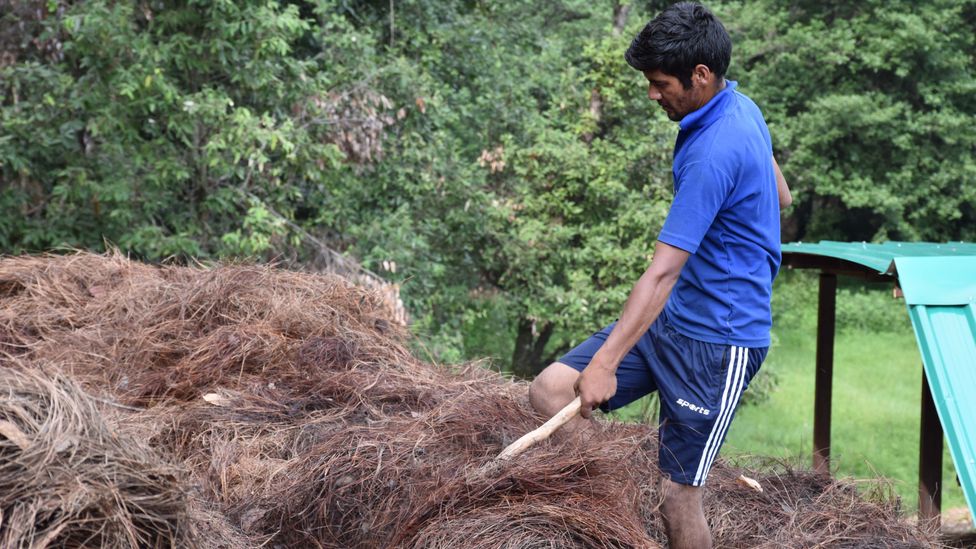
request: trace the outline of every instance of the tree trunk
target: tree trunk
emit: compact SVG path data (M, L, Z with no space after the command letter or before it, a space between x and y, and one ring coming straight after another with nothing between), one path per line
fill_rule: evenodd
M620 35L626 25L631 8L631 4L627 3L624 4L616 3L613 12L614 12L612 34L615 37Z
M521 318L518 324L518 332L512 359L512 375L525 379L531 379L549 364L551 358L544 356L545 347L552 335L554 326L551 322L537 323L531 319ZM538 329L541 323L541 330Z
M603 98L598 88L593 88L591 91L589 111L597 127L597 132L587 132L582 135L582 139L588 146L596 136L603 133L601 126L602 118ZM619 37L626 25L631 8L631 4L618 2L614 4L613 15L612 36Z

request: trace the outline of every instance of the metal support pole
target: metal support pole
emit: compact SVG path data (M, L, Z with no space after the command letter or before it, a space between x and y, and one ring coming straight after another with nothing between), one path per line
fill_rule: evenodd
M813 449L813 466L816 471L829 474L830 437L833 363L836 311L835 312L837 280L836 274L821 272L819 280L819 293L816 360Z
M919 454L919 522L928 522L934 529L940 526L941 511L942 470L943 446L943 431L931 393L928 381L923 368L922 385Z

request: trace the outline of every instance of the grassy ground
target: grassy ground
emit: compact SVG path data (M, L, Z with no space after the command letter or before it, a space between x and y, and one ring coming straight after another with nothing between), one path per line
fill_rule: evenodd
M836 340L831 435L831 463L836 475L864 479L884 477L890 480L907 510L917 508L919 413L921 378L921 362L912 332L908 330L884 333L840 333ZM809 465L812 445L815 334L796 331L781 334L779 345L769 354L769 366L778 378L778 385L766 401L741 408L731 428L723 453L727 457L750 455L771 456ZM944 481L943 508L965 506L963 495L956 481L954 468L946 447L943 477Z

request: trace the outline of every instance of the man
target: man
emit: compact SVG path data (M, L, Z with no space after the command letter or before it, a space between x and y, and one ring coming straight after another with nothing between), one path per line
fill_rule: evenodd
M723 77L731 59L731 39L721 23L702 5L680 2L661 13L638 34L625 54L629 64L643 73L649 83L648 94L680 127L674 151L673 170L675 197L658 239L651 264L636 283L617 322L600 331L548 367L533 381L529 394L534 408L550 416L579 394L582 401L582 417L589 418L594 408L615 409L657 389L661 397L659 462L662 473L662 513L672 549L711 547L711 536L703 513L701 487L723 442L741 395L765 358L769 343L771 286L780 266L779 209L790 203L789 190L773 158L770 135L759 108Z

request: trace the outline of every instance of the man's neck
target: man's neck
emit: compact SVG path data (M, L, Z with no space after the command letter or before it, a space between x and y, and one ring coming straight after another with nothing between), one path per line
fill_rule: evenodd
M707 92L703 95L699 105L696 108L700 108L707 104L713 97L717 95L726 88L726 79L723 77L717 82L715 86L710 87Z

